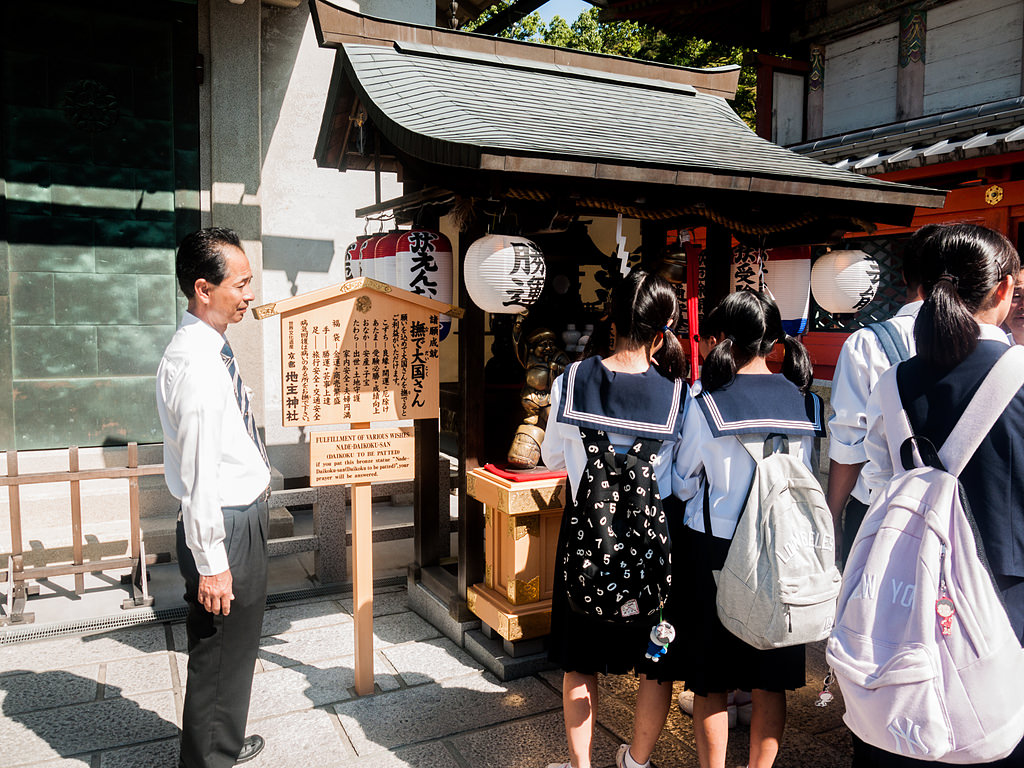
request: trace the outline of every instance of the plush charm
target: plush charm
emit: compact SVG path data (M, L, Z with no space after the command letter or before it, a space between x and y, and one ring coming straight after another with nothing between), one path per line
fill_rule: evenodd
M667 647L675 638L676 632L673 626L667 621L660 621L651 631L646 657L657 663L667 652Z

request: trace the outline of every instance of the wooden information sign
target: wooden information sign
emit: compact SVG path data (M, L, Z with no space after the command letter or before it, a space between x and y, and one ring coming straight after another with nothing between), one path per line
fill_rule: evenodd
M371 428L370 422L438 417L439 405L439 314L462 317L461 309L364 277L252 309L258 320L281 315L283 426L350 424L348 432L311 432L310 471L312 485L351 484L353 589L355 637L355 689L360 696L374 692L372 614L373 594L371 481L406 479L414 477L414 440L411 429Z
M290 299L268 307L281 315L283 426L300 426L437 417L438 403L440 323L438 311L418 303L412 304L399 293L427 302L424 298L363 277L333 288L304 295L309 302L289 307Z
M312 486L319 486L370 481L387 482L414 479L415 440L412 428L382 428L339 432L315 432L311 434L310 455L310 481Z

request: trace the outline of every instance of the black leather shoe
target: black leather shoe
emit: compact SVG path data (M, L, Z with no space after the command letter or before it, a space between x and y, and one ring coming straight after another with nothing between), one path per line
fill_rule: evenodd
M260 735L252 735L245 738L243 745L236 760L236 765L244 763L253 759L265 748L265 740Z

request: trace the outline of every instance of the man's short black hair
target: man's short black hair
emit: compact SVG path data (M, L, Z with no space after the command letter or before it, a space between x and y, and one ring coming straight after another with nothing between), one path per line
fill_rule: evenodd
M186 236L179 245L176 257L176 275L179 286L186 297L192 299L195 294L195 282L199 279L204 279L211 284L219 285L226 276L227 268L220 246L231 245L241 249L240 237L231 229L219 227L210 227L198 230Z

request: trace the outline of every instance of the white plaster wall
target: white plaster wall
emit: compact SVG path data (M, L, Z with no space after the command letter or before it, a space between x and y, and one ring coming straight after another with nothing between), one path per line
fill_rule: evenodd
M432 0L341 0L337 4L343 7L371 16L402 21L429 26L435 26L436 7Z
M960 0L927 11L927 38L925 60L924 113L929 114L1019 96L1021 91L1022 30L1024 26L1024 3L1020 0Z
M304 4L294 9L264 7L262 20L261 69L263 162L260 189L262 217L263 268L259 294L264 303L344 281L344 248L365 229L363 220L354 218L354 209L374 203L374 175L367 171L342 172L318 168L313 157L335 58L335 50L318 48L308 7ZM279 320L263 320L263 400L267 442L274 468L286 477L308 475L308 450L303 429L281 427L282 404ZM347 5L367 14L429 24L433 22L434 4L430 0L366 1ZM403 190L393 174L382 175L382 199L399 196Z
M826 48L824 95L823 135L828 136L892 122L896 119L897 100L898 23L894 22L830 44Z

